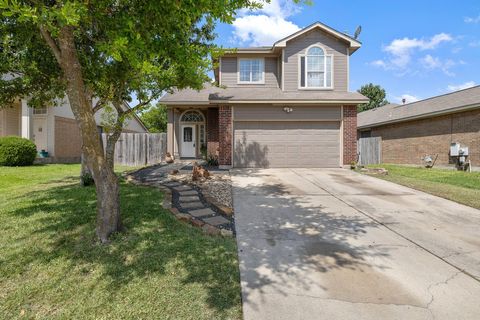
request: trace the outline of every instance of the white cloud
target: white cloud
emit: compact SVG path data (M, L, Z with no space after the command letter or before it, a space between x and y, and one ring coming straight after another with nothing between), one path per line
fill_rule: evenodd
M475 86L477 84L473 81L469 81L462 84L454 85L448 85L447 90L450 91L456 91L465 89L470 88Z
M383 60L379 59L381 60L376 60L371 62L370 64L377 67L381 67L386 69L387 67L387 63Z
M455 74L449 70L451 69L451 68L458 64L464 64L464 62L462 61L456 62L450 59L447 59L443 60L437 57L433 57L432 55L428 54L427 55L420 59L420 62L424 68L432 70L435 69L439 69L449 76L454 76Z
M405 99L405 104L415 102L420 100L421 99L413 95L408 94L404 94L400 96L394 96L393 98L396 103L400 103L401 104L403 103L403 99Z
M390 55L390 63L395 67L403 69L407 67L411 60L411 57L415 50L419 50L421 51L434 49L443 42L448 42L453 41L453 37L448 34L444 33L440 33L435 35L428 40L413 38L394 39L388 46L382 49Z
M424 57L425 58L420 59L420 60L424 67L428 69L432 69L440 67L441 65L440 59L438 57L434 57L429 54Z
M480 23L480 14L476 17L465 17L464 20L465 23L471 23L475 24Z
M298 31L301 27L286 19L300 11L300 7L291 0L273 0L269 3L265 3L257 1L259 3L263 3L263 7L255 11L242 10L238 12L239 17L233 22L233 33L235 38L244 44L256 46L272 45L276 41Z

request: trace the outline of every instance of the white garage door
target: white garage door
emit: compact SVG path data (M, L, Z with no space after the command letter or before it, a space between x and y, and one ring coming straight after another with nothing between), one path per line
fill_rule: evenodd
M340 167L340 122L336 121L328 122L313 122L301 121L297 122L283 121L240 121L234 123L234 167L241 167L330 167Z

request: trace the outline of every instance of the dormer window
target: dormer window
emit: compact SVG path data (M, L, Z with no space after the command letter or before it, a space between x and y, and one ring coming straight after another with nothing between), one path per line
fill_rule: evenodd
M318 46L312 46L307 49L306 54L300 56L300 85L299 83L300 88L309 89L333 89L332 80L332 62L333 56L326 54L325 50Z
M240 58L238 64L238 84L264 84L264 59L260 58Z

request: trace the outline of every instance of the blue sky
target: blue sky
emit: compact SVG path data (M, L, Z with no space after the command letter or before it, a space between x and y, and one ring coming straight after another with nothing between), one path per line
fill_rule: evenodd
M233 25L220 24L217 28L217 44L227 47L242 47L256 45L270 45L276 40L316 21L324 23L338 30L353 34L357 26L361 25L363 30L359 38L363 44L362 48L352 55L350 62L350 91L356 90L363 84L370 82L383 86L387 92L387 98L392 102L400 102L403 96L409 102L480 84L480 0L438 1L405 0L401 1L375 0L356 0L330 1L314 0L311 6L298 6L287 0L273 0L257 12L240 12Z

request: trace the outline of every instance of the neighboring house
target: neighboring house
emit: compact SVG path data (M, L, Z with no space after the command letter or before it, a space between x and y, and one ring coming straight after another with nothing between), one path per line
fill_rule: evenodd
M81 151L81 139L79 129L67 99L60 106L45 108L29 108L26 100L18 100L11 106L0 109L0 136L15 135L30 139L36 144L38 151L44 150L48 152L52 162L76 162L80 161ZM142 122L135 116L133 119L129 120L125 128L124 132L148 132ZM102 115L101 111L96 114L96 119L99 126L99 132L102 132L101 121Z
M220 166L229 167L340 167L356 159L356 106L369 100L357 92L348 92L349 72L349 57L362 45L356 39L317 22L273 44L273 46L230 50L219 59L219 67L214 72L216 81L222 88L207 84L203 91L184 90L165 95L160 101L168 106L168 138L167 149L176 157L198 157L202 147L207 148L209 153L218 153Z
M358 125L359 137L366 137L375 136L382 137L382 162L386 163L409 164L421 164L425 155L438 155L437 164L445 165L449 163L450 143L457 142L464 146L469 147L469 156L473 166L480 166L480 85L472 88L446 94L416 102L403 105L389 105L363 112L358 114Z

